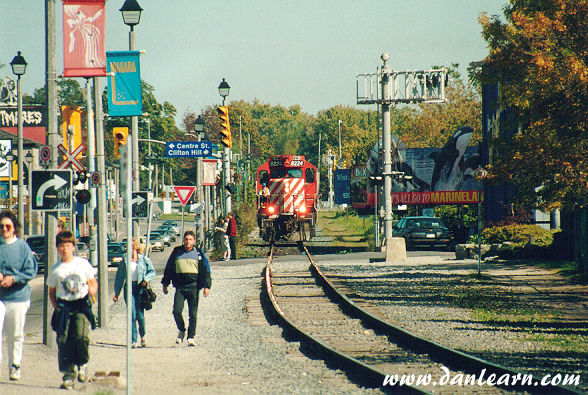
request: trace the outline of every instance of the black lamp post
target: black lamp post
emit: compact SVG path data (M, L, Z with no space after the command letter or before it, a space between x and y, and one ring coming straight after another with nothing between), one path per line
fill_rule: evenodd
M25 74L27 63L19 50L16 57L15 56L11 62L12 71L18 77L17 84L17 89L18 103L17 107L18 119L18 178L18 217L21 222L24 221L24 194L23 169L24 167L23 162L24 158L23 139L23 122L21 76Z
M126 25L130 26L132 32L135 25L139 24L141 15L142 9L139 4L136 0L125 0L125 2L120 10L122 14L123 20Z
M223 98L223 107L225 104L225 99L229 94L230 90L230 86L229 85L225 80L224 77L218 88L220 96Z

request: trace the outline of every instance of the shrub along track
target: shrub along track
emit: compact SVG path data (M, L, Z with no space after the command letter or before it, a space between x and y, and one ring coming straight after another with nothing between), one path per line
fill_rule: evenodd
M301 340L306 351L318 356L333 366L344 370L353 381L361 385L391 393L414 394L432 393L439 394L469 393L482 394L538 393L545 394L579 394L571 388L543 386L536 380L521 386L523 374L446 347L415 335L384 321L373 307L358 299L350 299L338 290L322 273L315 264L305 247L301 246L311 265L298 264L295 270L279 271L276 267L288 257L279 257L274 260L274 248L270 251L265 273L265 291L272 304L268 304L281 326ZM444 379L462 378L464 384L466 377L475 377L474 384L464 385L441 385ZM404 375L409 379L414 374L413 385L390 385L396 374L399 379ZM507 385L496 386L488 384L488 379L494 374L494 383L500 382L499 377L509 377ZM423 380L417 384L416 379L420 376ZM480 373L484 372L483 380Z

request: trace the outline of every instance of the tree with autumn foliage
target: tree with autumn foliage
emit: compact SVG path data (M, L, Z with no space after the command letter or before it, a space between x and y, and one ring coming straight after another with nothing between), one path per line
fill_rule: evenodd
M497 16L480 15L480 22L490 51L484 65L474 78L484 84L498 83L500 88L499 107L509 107L519 115L515 130L521 131L510 138L493 141L494 148L501 154L493 159L490 174L495 181L512 183L517 189L517 196L521 202L546 210L569 206L575 202L585 198L588 191L588 63L588 0L512 0L504 9L505 22Z

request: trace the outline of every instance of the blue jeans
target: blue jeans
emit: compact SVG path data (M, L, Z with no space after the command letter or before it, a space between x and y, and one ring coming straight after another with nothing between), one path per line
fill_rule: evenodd
M176 288L174 297L173 314L177 327L180 332L186 332L185 322L182 313L184 306L184 304L187 300L189 317L188 338L194 338L195 336L197 320L197 312L199 296L199 291L196 285L191 286Z
M139 294L142 287L133 281L132 294L133 303L132 308L132 343L136 343L138 338L138 334L143 338L146 332L146 327L144 311ZM126 297L126 291L125 294L125 302L127 302ZM138 332L137 329L137 322L138 324Z

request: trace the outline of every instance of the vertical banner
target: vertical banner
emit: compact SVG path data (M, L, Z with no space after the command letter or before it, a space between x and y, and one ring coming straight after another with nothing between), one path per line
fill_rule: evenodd
M126 51L122 52L107 52L107 70L109 74L108 83L108 113L110 117L123 116L140 116L143 114L142 103L142 92L140 72L139 51Z
M93 77L106 75L105 33L105 0L63 0L63 29L64 77Z
M5 177L7 180L10 175L11 163L4 158L8 153L12 151L12 140L0 140L0 177Z

